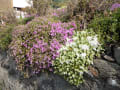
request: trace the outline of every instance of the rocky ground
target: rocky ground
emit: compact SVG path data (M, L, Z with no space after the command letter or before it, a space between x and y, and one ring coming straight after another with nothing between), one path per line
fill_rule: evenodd
M11 57L5 52L1 52L0 55L0 90L120 90L120 67L119 62L115 63L117 62L112 58L106 55L106 56L103 57L106 59L96 59L94 60L94 64L89 67L89 71L85 73L84 74L85 82L78 87L73 86L67 83L64 79L59 76L52 73L48 73L42 72L40 75L31 77L30 79L24 79L22 76L16 69L15 63L12 57ZM118 54L116 59L119 60L120 59L117 59L119 56L119 49L116 53Z

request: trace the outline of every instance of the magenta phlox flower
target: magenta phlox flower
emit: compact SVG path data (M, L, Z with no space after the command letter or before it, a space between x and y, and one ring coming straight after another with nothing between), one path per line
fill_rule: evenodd
M35 48L39 48L40 47L36 44L33 44L34 49Z
M37 31L34 31L33 34L37 34Z
M59 42L58 41L54 39L51 43L50 48L52 51L57 50L59 50L61 46Z

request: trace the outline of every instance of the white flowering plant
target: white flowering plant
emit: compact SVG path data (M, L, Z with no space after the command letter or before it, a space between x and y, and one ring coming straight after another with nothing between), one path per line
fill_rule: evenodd
M78 85L84 81L83 77L83 73L87 71L88 66L93 63L94 56L95 56L99 55L101 48L102 50L101 45L98 40L97 37L94 32L91 31L93 30L85 30L80 32L78 31L74 32L74 35L72 39L74 41L70 42L69 43L69 39L67 39L67 42L65 46L62 46L60 50L59 49L60 56L53 61L54 71L56 73L64 77L70 84L78 86L80 86Z

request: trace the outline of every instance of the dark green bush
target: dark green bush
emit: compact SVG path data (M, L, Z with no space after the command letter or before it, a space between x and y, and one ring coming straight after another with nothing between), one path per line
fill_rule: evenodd
M120 22L120 8L117 9L117 10L113 12L112 17L115 19L117 19L117 22Z
M120 35L120 10L115 11L117 12L112 12L114 13L110 16L109 16L105 17L107 16L98 17L93 20L92 21L89 25L89 28L93 28L93 29L99 36L101 42L104 43L103 45L111 43L115 43L119 41L120 40L119 37L120 39L119 33Z
M5 50L8 49L8 45L9 45L12 39L12 35L11 34L14 27L14 25L8 25L4 26L1 26L0 29L0 48L1 50Z

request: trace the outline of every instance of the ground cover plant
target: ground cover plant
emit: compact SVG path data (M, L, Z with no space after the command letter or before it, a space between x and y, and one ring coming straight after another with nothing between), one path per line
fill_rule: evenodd
M101 45L98 40L97 36L94 32L90 32L93 30L87 30L83 31L79 32L80 31L75 32L72 40L74 41L70 42L68 38L66 45L62 46L59 51L60 55L61 56L57 57L55 61L53 61L53 65L55 70L55 74L56 73L64 77L69 83L77 86L81 83L83 82L83 73L88 70L87 69L90 64L93 64L93 60L94 56L98 56L100 52L101 49L102 51Z
M24 72L25 76L32 75L30 74L38 73L42 70L46 69L50 71L52 71L52 60L56 60L54 59L60 54L56 51L62 46L60 45L65 44L67 38L72 38L73 32L74 31L76 27L74 22L65 23L57 22L53 22L54 20L50 18L51 19L44 17L37 18L33 20L33 21L29 23L25 26L20 26L19 29L15 30L13 33L13 40L11 44L12 55L15 57L16 62L18 66L18 69Z

